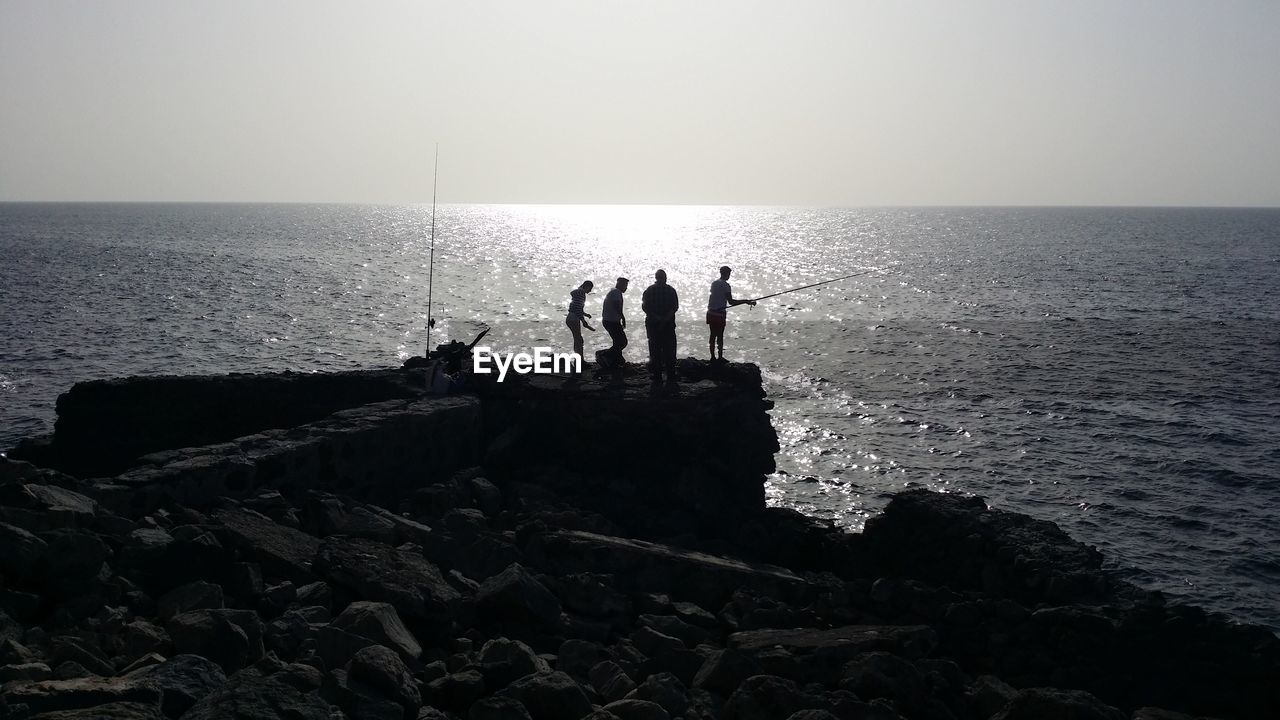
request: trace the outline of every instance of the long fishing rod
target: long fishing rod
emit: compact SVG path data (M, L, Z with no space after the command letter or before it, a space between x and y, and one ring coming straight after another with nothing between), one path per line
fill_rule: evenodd
M753 301L757 301L802 290L827 284L850 278L864 275L880 271L881 267L873 269L851 274L798 287L770 294L752 299Z
M439 147L437 142L435 148L435 158L433 172L433 194L431 218L429 271L428 316L425 357L430 358L432 349L431 344L431 331L435 323L432 312L433 275L434 267L434 239L436 212L436 203L438 184L438 163Z

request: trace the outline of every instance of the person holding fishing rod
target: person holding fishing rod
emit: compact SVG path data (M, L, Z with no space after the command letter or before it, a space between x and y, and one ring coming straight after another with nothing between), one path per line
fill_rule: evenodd
M727 307L745 304L755 306L757 301L748 299L738 300L732 297L731 285L727 282L732 272L730 266L723 266L719 269L720 278L711 283L706 322L710 326L709 349L711 359L723 361L724 333L727 321Z

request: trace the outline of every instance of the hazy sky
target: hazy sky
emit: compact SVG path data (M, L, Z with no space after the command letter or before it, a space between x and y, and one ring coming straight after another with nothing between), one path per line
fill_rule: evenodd
M759 2L707 0L606 2L476 1L0 0L0 200L169 200L431 202L433 144L440 145L439 197L442 202L695 203L831 205L1025 204L1280 205L1280 0L974 0Z

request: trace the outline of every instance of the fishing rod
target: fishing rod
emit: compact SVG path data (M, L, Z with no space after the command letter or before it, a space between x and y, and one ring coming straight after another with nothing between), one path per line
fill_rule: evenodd
M802 286L770 294L752 299L752 301L757 301L774 297L806 289L823 285L854 277L865 275L882 270L881 268L873 268L873 269L847 275Z
M433 173L433 194L431 218L429 271L428 316L425 357L430 358L431 354L431 331L435 323L432 312L433 275L434 269L434 239L436 212L436 203L438 184L438 163L439 147L437 142L435 148L435 157Z

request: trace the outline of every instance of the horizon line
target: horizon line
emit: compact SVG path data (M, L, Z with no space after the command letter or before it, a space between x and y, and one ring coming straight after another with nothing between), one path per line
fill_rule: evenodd
M874 209L1237 209L1269 210L1280 209L1280 205L1218 204L1141 204L999 203L869 204L865 205L766 203L581 202L447 201L436 205L560 207L718 207L869 210ZM381 206L386 207L431 205L430 201L397 202L375 201L243 200L18 200L0 199L0 205L265 205Z

